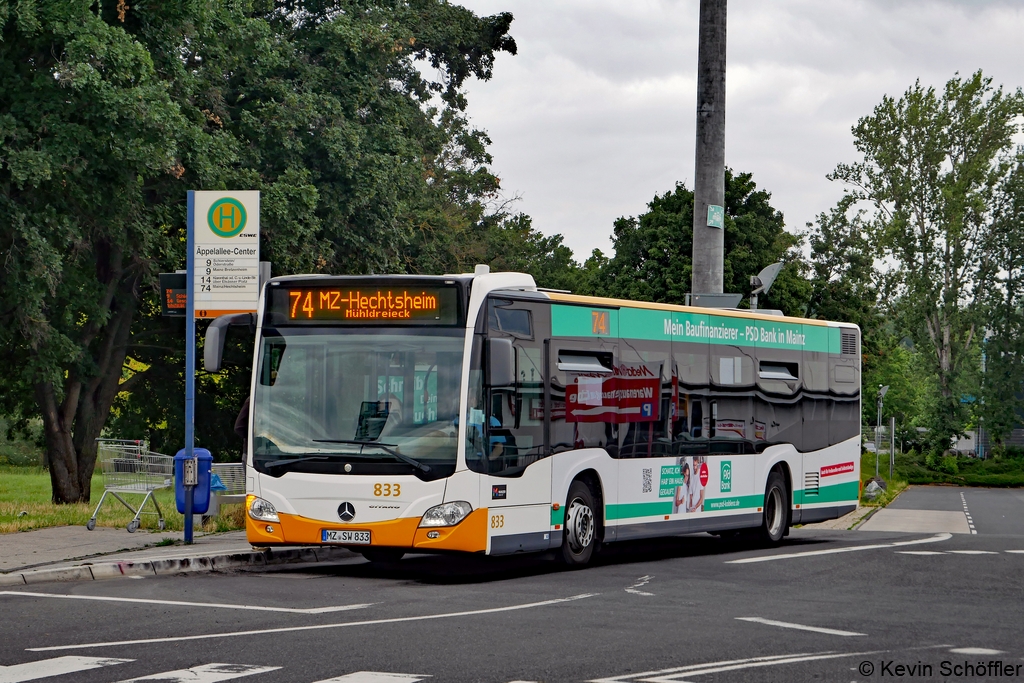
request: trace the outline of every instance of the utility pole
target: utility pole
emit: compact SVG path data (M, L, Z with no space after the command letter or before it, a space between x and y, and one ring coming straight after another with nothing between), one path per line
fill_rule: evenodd
M697 103L692 263L692 293L723 293L724 229L725 110L726 36L727 0L701 0L700 5L697 87Z

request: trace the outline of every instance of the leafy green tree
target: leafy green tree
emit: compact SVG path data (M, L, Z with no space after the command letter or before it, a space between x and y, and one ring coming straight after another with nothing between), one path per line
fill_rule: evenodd
M579 265L575 262L571 249L563 244L562 235L545 236L532 228L532 222L529 216L520 213L513 216L500 216L487 227L485 234L485 257L481 262L489 264L494 271L514 271L530 273L540 287L573 290L577 288Z
M874 265L874 250L869 241L863 211L851 212L856 199L853 195L846 194L839 203L828 212L820 214L815 224L809 224L807 236L810 248L809 263L811 290L807 311L808 317L856 323L861 327L863 334L863 346L872 348L872 339L880 326L881 318L878 312L877 272Z
M982 352L985 356L982 376L981 401L976 407L981 426L986 429L992 442L998 445L1024 420L1024 153L1019 153L1013 169L998 189L993 230L990 244L991 258L1000 265L993 284L985 295L987 326Z
M672 192L656 196L648 205L648 211L638 217L619 218L614 225L613 239L615 254L611 259L595 253L585 266L593 275L583 279L587 293L632 299L684 304L686 293L690 292L692 275L692 192L679 182ZM724 289L745 294L750 291L749 278L770 264L781 260L787 262L768 295L758 304L763 307L778 307L788 314L803 315L810 291L803 272L804 266L796 248L801 238L785 231L783 215L770 205L770 193L758 189L750 173L735 174L726 169Z
M5 268L0 271L0 342L8 359L16 359L4 383L2 398L9 413L41 415L55 502L87 500L98 438L116 394L140 292L153 276L155 258L169 246L162 215L153 209L151 196L176 173L176 162L192 128L157 73L148 50L121 27L104 20L87 1L24 3L0 8L0 223L7 226L0 236Z
M979 298L990 284L998 267L987 247L993 224L992 208L995 189L1010 169L1004 156L1018 127L1014 121L1022 106L1021 94L1005 94L979 72L968 78L953 77L940 93L917 83L898 99L886 96L870 116L862 118L853 129L855 144L864 161L839 165L829 178L850 184L853 196L872 206L869 235L884 259L894 264L883 279L882 300L929 361L928 372L937 379L939 399L929 420L936 446L946 447L954 435L962 433L970 411L962 401L960 376L967 371L973 345L980 339L985 324Z
M498 184L485 166L484 138L465 124L465 79L490 77L495 51L515 52L508 13L484 18L440 0L339 0L335 2L171 3L96 3L84 0L43 0L0 6L0 221L12 227L0 237L6 267L0 274L0 343L7 357L23 359L0 392L5 411L21 416L42 415L55 502L87 500L99 437L115 399L121 427L166 429L168 450L181 441L175 402L180 403L180 331L156 316L154 274L184 265L185 190L248 188L261 190L261 255L280 271L380 272L406 269L408 248L426 243L478 220L481 197ZM242 382L239 375L201 379L201 402L211 397L221 412L232 417ZM201 444L230 434L231 419L199 434ZM438 78L426 79L416 67L429 62Z

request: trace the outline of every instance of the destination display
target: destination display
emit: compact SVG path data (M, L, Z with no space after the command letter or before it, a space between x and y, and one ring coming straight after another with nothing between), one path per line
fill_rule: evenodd
M411 284L391 287L369 286L339 287L335 286L274 288L271 292L270 311L273 324L320 323L335 323L361 325L411 324L416 325L453 325L458 323L458 289L454 287L432 287Z

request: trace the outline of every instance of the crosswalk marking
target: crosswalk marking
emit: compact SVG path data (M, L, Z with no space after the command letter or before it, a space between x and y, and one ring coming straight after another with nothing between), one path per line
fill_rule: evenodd
M316 682L319 683L417 683L430 677L429 675L419 674L407 674L362 671Z
M49 677L89 670L134 661L130 659L124 659L78 656L63 656L55 658L9 666L0 666L0 683L21 683Z
M134 683L140 681L159 681L167 683L216 683L236 678L268 672L280 669L282 667L243 665L220 663L213 663L185 669L160 673L147 676L130 679L121 683Z

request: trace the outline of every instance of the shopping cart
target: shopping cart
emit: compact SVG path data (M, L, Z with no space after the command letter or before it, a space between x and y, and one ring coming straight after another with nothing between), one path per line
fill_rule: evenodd
M127 526L128 532L133 533L139 528L141 514L152 514L158 516L160 530L165 529L165 520L154 494L156 490L172 487L174 474L173 457L151 452L146 441L130 440L97 439L99 462L104 481L104 491L92 516L85 526L89 531L95 528L97 515L109 493L133 513L134 517ZM142 502L137 508L132 507L122 495L144 494ZM146 501L152 501L155 512L144 512Z
M212 463L212 474L217 475L224 488L212 490L209 509L204 517L204 521L212 516L220 515L220 506L224 504L245 503L246 480L244 463Z

